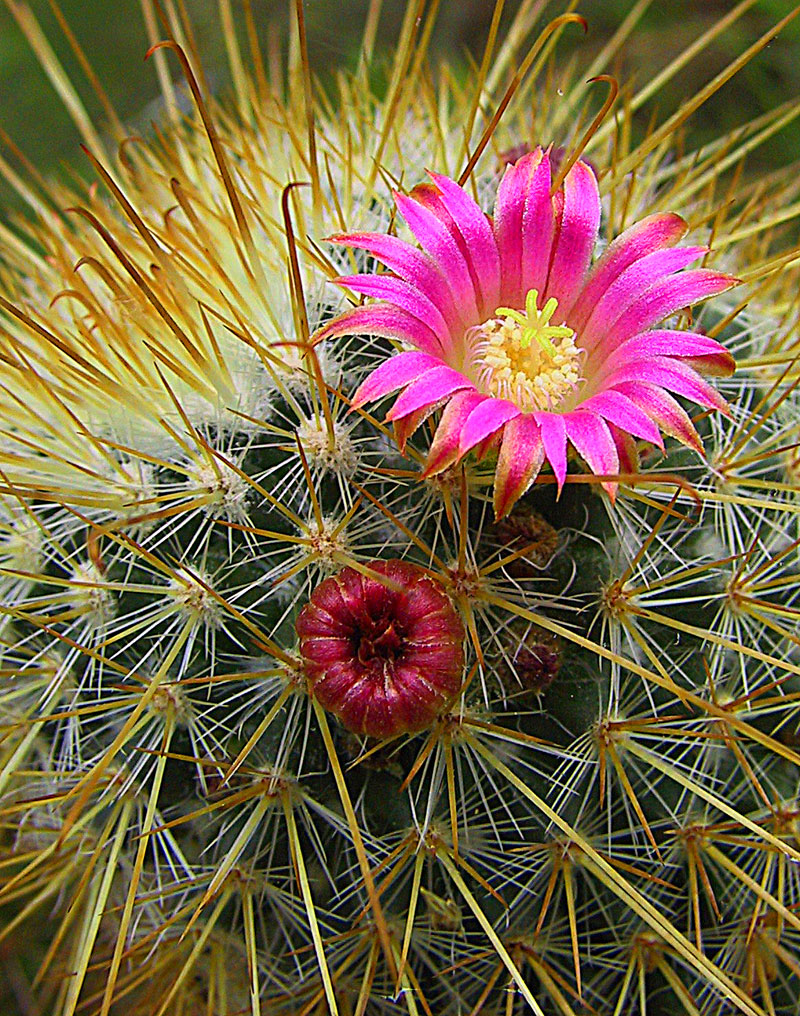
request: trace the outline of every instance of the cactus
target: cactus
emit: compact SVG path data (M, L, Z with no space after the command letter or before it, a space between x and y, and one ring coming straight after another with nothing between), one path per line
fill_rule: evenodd
M181 20L152 55L164 85L163 120L146 139L110 134L105 147L63 80L99 184L52 185L44 199L17 178L30 213L2 237L0 336L3 357L0 531L0 909L4 1010L16 1014L343 1014L787 1014L800 1012L800 803L798 799L798 470L796 174L751 175L745 158L798 111L785 106L697 149L683 126L705 93L638 133L637 113L655 89L622 89L609 77L632 19L592 64L561 57L579 16L568 12L543 27L524 3L468 80L425 63L428 26L410 5L385 96L371 90L367 62L339 78L335 99L313 92L300 18L285 88L257 62L226 107L204 92ZM563 476L550 452L515 475L510 451L489 440L430 469L434 428L449 410L388 422L370 400L403 332L384 336L370 300L354 311L353 275L379 271L354 235L404 233L395 209L431 167L441 188L456 178L488 213L509 165L549 143L555 193L572 170L599 183L599 237L589 257L644 217L682 215L715 280L705 304L671 314L667 325L737 361L702 398L675 410L673 432L690 411L695 445L624 440L614 470L576 436ZM534 298L508 308L507 329L522 321L519 348L571 340ZM600 75L610 94L603 106L587 76ZM234 68L245 65L235 33L227 38ZM754 43L748 56L769 45L787 18ZM22 21L39 52L43 44L29 13ZM178 66L193 106L179 106ZM720 89L738 64L715 77L707 93Z

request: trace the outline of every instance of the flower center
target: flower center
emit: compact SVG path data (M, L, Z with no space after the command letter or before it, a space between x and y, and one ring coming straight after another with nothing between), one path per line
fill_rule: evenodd
M580 382L580 362L583 351L575 345L575 332L565 325L554 325L550 323L558 305L554 298L548 299L540 311L537 304L538 292L534 289L527 292L525 312L499 306L494 316L468 332L467 338L477 374L476 384L484 393L509 400L525 411L554 409Z
M391 620L387 623L380 623L370 626L372 630L363 630L358 633L354 641L358 660L368 670L379 673L383 673L385 664L392 664L403 655L404 639L402 634L397 629L395 621Z

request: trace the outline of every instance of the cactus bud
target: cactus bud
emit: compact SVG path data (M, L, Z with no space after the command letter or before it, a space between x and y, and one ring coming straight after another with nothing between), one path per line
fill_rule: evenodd
M501 664L499 674L503 685L508 695L515 700L519 697L536 696L546 691L557 677L561 664L561 647L558 639L549 632L536 625L528 625L522 634L517 626L512 626L511 632L514 646L508 653L508 661Z
M518 503L512 512L495 523L494 534L501 545L511 551L525 552L506 566L507 573L515 578L521 579L534 577L548 565L559 548L560 537L558 531L536 510L522 503Z
M379 739L425 730L448 706L461 686L464 662L463 646L464 630L458 614L442 587L420 567L399 560L369 562L369 576L348 566L319 585L299 615L296 626L307 677L315 698L351 731Z

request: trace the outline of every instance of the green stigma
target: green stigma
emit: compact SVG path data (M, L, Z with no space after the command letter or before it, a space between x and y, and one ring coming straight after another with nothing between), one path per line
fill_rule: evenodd
M525 349L535 340L542 350L552 357L556 356L556 350L551 339L568 337L574 333L566 326L555 326L550 324L550 320L557 309L558 301L552 297L548 299L540 311L537 304L539 294L536 289L530 289L526 296L524 313L513 308L497 307L496 316L509 318L521 327L520 348Z

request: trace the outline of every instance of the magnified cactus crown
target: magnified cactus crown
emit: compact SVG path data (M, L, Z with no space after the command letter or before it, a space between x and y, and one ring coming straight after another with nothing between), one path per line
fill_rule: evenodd
M795 101L697 148L687 118L735 72L734 64L674 111L655 110L661 84L681 73L682 56L637 86L612 77L636 13L592 61L584 54L578 14L538 22L540 4L521 4L467 76L427 63L424 4L410 4L385 89L373 91L369 37L358 68L319 92L308 67L302 18L285 69L258 56L255 25L218 4L236 86L225 102L208 93L185 19L167 6L162 27L145 1L164 109L147 137L94 126L49 53L28 7L10 4L81 131L94 180L44 186L1 167L28 203L27 215L0 231L0 491L0 974L3 1011L16 1015L455 1014L788 1014L800 1012L798 493L797 173L790 168L759 179L747 159L799 110ZM774 40L784 21L753 42L753 56Z

